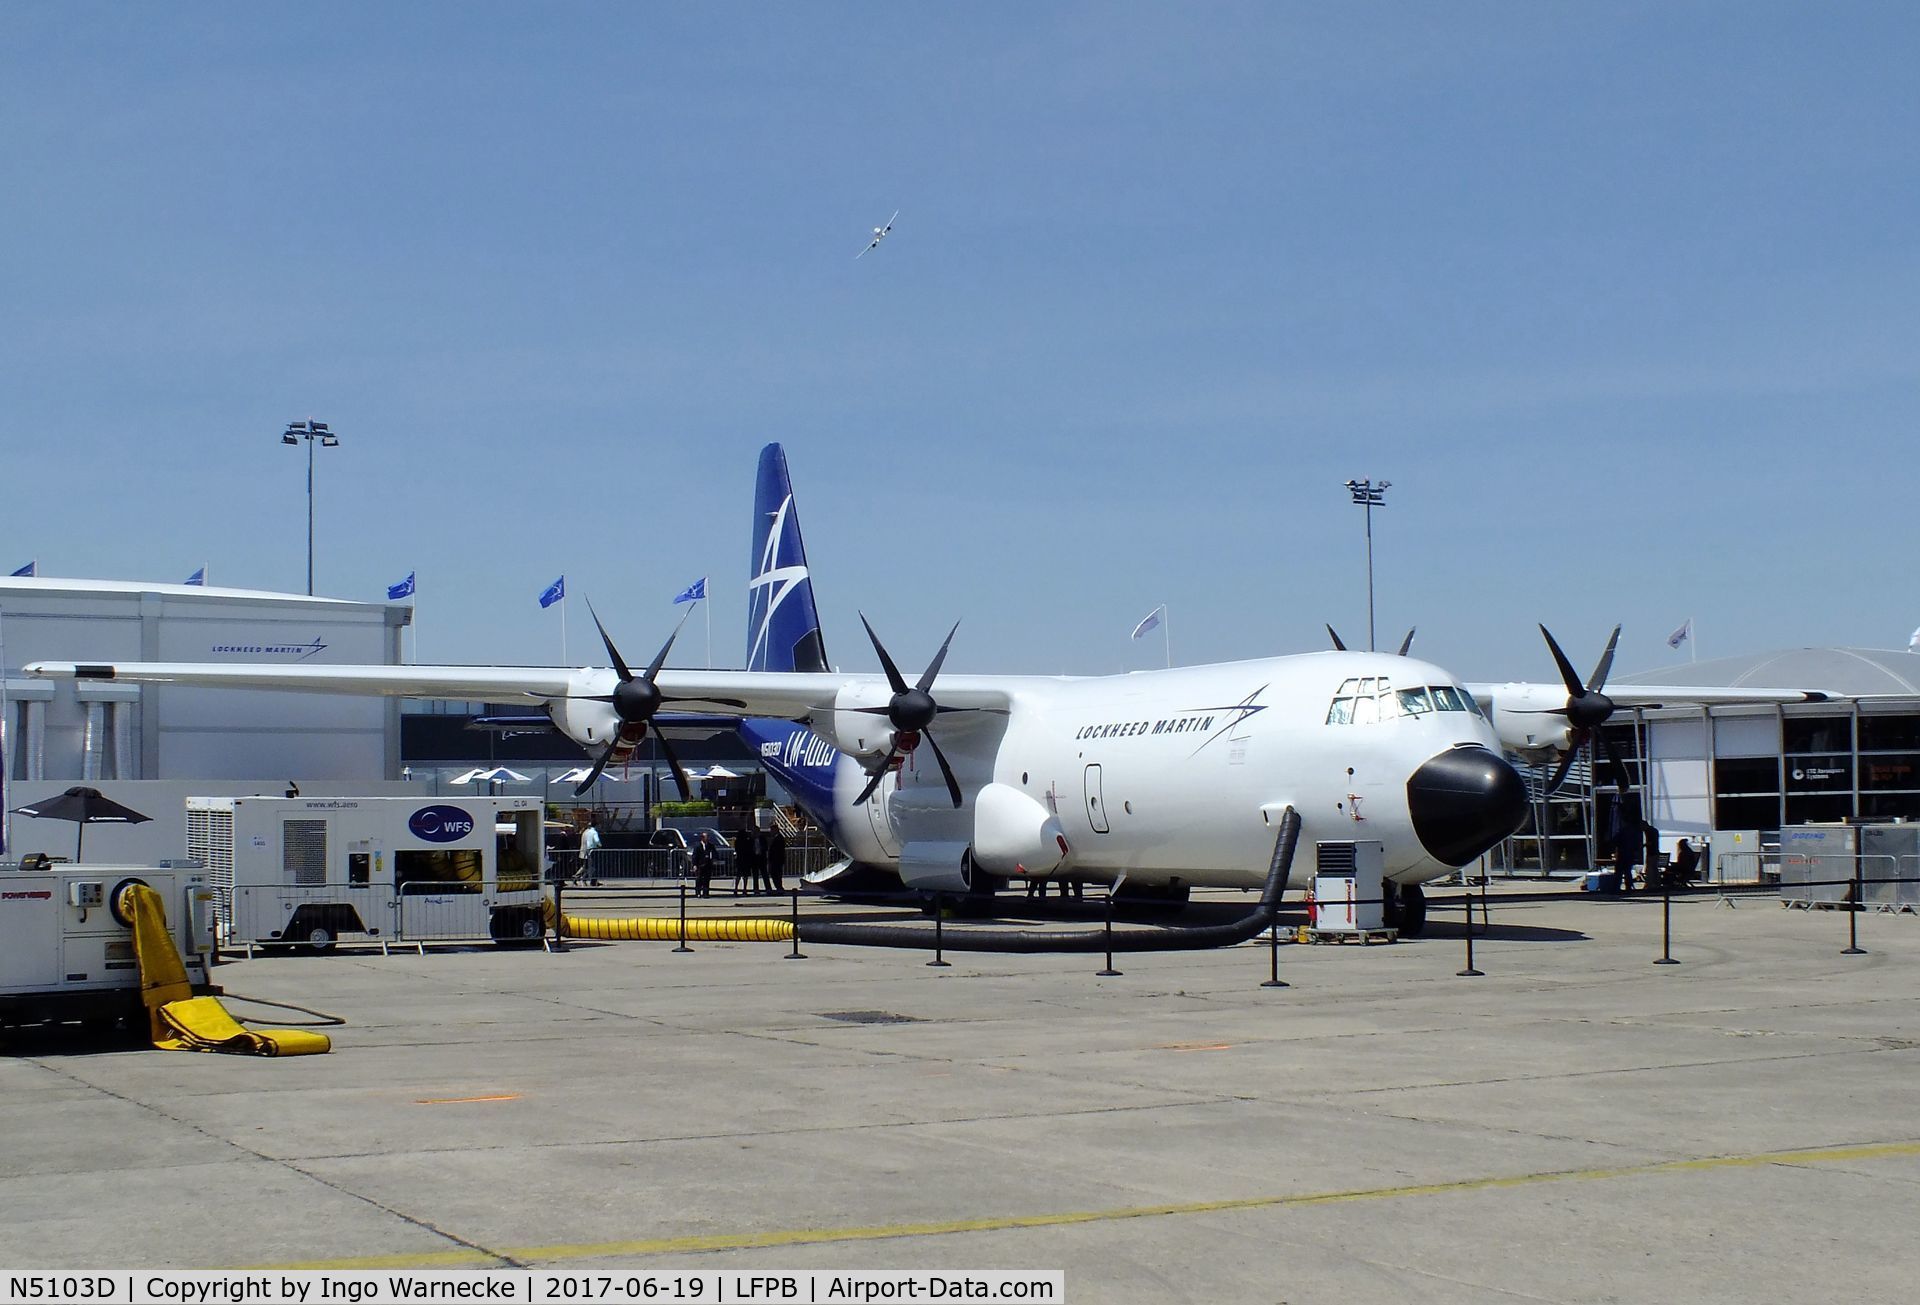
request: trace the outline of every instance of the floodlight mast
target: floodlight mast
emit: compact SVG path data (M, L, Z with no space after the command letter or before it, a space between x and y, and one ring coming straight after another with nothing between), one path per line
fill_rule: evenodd
M308 514L307 569L307 594L311 597L315 593L314 580L314 446L316 442L323 447L338 447L339 439L330 431L329 424L308 419L289 423L281 438L282 444L296 446L303 440L307 441L309 457L307 480Z
M1346 484L1354 504L1363 506L1365 513L1368 607L1368 651L1376 651L1373 561L1373 545L1371 529L1371 510L1373 506L1384 506L1385 491L1391 486L1391 482L1383 480L1377 484L1368 480L1349 480Z

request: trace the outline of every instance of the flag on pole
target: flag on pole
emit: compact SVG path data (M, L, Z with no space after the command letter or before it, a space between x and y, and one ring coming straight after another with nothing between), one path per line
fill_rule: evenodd
M1134 629L1131 636L1135 640L1159 626L1165 609L1163 605L1150 612Z
M679 593L673 600L674 605L690 602L704 600L707 596L707 577L702 577Z
M395 601L413 596L416 588L416 571L412 571L400 582L387 587L387 596L389 601Z
M207 566L203 566L190 575L183 581L183 585L194 586L205 586L206 582Z
M560 601L565 597L564 574L558 578L539 595L539 604L543 609L547 608Z
M37 560L30 562L9 574L13 577L35 577L37 573Z
M1920 628L1917 628L1910 637L1909 646L1909 652L1920 652Z
M1666 639L1669 647L1676 650L1691 637L1691 618L1689 618Z

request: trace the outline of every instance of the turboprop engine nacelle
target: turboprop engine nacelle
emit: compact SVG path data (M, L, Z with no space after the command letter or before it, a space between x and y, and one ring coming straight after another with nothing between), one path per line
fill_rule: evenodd
M888 752L894 735L893 727L886 713L859 710L863 708L886 708L893 696L884 681L843 686L837 693L832 707L814 711L809 718L814 732L832 740L838 749L868 765Z
M1566 716L1556 712L1568 704L1565 691L1556 686L1509 684L1494 690L1487 703L1489 718L1503 748L1527 757L1536 757L1549 753L1564 753L1571 745L1572 728Z
M982 788L975 799L973 859L978 866L995 874L1045 876L1057 869L1067 859L1068 847L1059 817L1029 795L1006 784L992 783Z
M610 703L570 697L550 702L547 707L548 714L554 725L574 741L583 745L604 747L615 737L621 726L621 720Z

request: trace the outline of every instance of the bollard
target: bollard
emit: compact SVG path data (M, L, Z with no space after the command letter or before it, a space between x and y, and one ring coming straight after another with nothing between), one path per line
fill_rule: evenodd
M1670 887L1662 877L1662 941L1663 949L1662 956L1652 963L1659 965L1672 965L1680 963L1670 956L1670 910L1671 902Z
M936 892L934 897L935 915L935 929L934 933L936 954L934 959L925 964L929 967L949 967L949 963L945 962L942 955L944 902L943 894Z
M556 952L564 952L568 950L565 942L564 925L565 918L562 888L564 879L557 864L553 868L554 910L554 941L550 950Z
M1277 914L1270 924L1270 978L1259 986L1266 988L1284 988L1290 986L1287 982L1280 980L1278 973L1278 921Z
M1484 973L1474 966L1473 935L1474 931L1473 914L1473 898L1470 888L1463 895L1463 903L1465 907L1466 943L1466 966L1456 973L1458 977L1480 977Z
M1097 977L1118 977L1123 973L1114 968L1112 957L1112 932L1114 896L1111 886L1106 897L1106 911L1104 929L1106 948L1106 959L1105 968L1097 973Z
M799 889L797 884L792 891L792 902L790 919L792 930L792 949L785 959L806 959L805 955L799 949Z
M686 885L683 878L679 883L679 924L678 929L679 935L678 946L672 951L676 953L691 953L692 949L687 944L686 917Z
M1849 946L1840 953L1846 955L1857 955L1866 954L1864 949L1857 947L1857 917L1864 904L1861 889L1862 884L1858 859L1854 863L1853 880L1846 908L1849 927Z

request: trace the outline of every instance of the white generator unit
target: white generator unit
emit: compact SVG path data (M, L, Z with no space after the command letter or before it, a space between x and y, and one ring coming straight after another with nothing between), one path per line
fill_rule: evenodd
M75 1020L108 1020L143 1016L140 975L131 926L120 907L120 891L132 884L150 885L161 897L170 934L185 963L188 979L196 993L207 993L207 955L213 947L213 893L199 867L53 864L48 870L0 866L0 1025Z
M1358 933L1382 930L1384 923L1384 844L1377 841L1322 842L1317 845L1316 873L1313 885L1316 930L1325 933Z
M220 922L231 946L282 944L324 949L340 941L416 943L490 938L500 943L537 941L543 934L544 803L535 797L478 796L450 801L409 797L343 798L194 797L187 800L187 852L202 863L218 897Z

